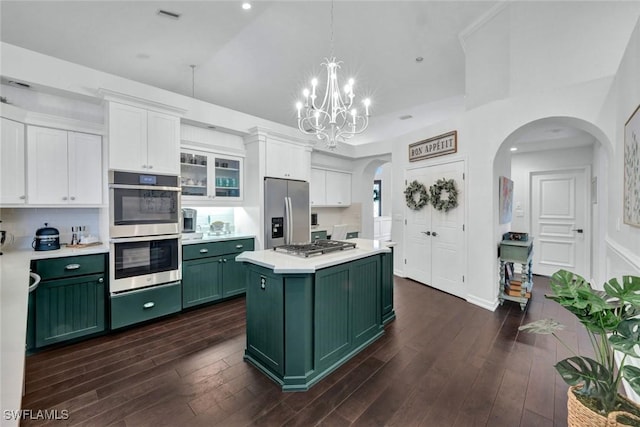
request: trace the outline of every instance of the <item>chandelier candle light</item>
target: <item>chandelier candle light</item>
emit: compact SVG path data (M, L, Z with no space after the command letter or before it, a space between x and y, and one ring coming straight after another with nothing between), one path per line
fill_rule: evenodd
M354 87L355 81L351 78L344 87L344 99L341 92L337 74L340 67L341 61L337 61L333 54L333 3L332 1L331 14L331 57L326 59L322 64L327 70L327 78L324 96L321 105L316 104L318 81L317 77L311 80L311 91L307 88L303 89L304 102L297 102L297 116L299 129L306 134L314 135L320 140L325 140L328 149L335 149L338 141L344 141L364 131L368 125L370 100L368 98L363 100L365 115L358 115L357 109L353 108L354 96Z

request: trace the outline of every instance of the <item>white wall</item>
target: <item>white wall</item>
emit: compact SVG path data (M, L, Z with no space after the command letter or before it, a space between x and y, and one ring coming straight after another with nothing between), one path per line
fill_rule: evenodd
M535 93L546 90L614 75L619 64L640 10L640 3L615 1L607 2L527 2L502 2L462 33L460 38L465 50L466 70L466 104L469 109L495 100Z
M601 118L605 126L609 125L613 133L614 149L612 159L612 165L608 169L608 188L603 197L607 197L609 213L607 227L607 255L606 278L617 276L624 273L640 275L640 227L636 227L623 223L622 216L623 197L622 193L623 185L624 125L632 113L640 104L640 37L640 19L636 25L635 30L628 45L611 90L611 95L603 106Z

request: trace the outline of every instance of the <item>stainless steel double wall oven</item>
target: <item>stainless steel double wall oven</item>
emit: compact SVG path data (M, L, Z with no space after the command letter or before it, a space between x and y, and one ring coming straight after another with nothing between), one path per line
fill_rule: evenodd
M109 174L110 214L110 292L114 294L176 281L181 279L181 215L180 198L181 190L178 176L170 175L148 174L111 170Z

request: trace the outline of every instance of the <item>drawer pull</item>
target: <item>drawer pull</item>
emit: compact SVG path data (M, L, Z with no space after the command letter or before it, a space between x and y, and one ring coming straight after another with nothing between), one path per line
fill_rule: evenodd
M148 302L144 304L143 303L143 308L145 309L149 309L154 307L155 305L155 303L153 302Z
M65 266L65 270L76 270L80 268L80 264L70 264Z
M206 253L208 253L208 249L200 249L199 252L203 254Z
M239 249L243 248L243 245L242 244L238 244L234 247L237 249Z

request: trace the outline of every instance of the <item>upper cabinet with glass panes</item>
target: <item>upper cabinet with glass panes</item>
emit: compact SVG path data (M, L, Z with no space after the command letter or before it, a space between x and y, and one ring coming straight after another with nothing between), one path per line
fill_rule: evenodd
M243 187L242 158L199 151L182 149L180 153L181 181L183 201L197 201L197 202L242 200L243 194Z

